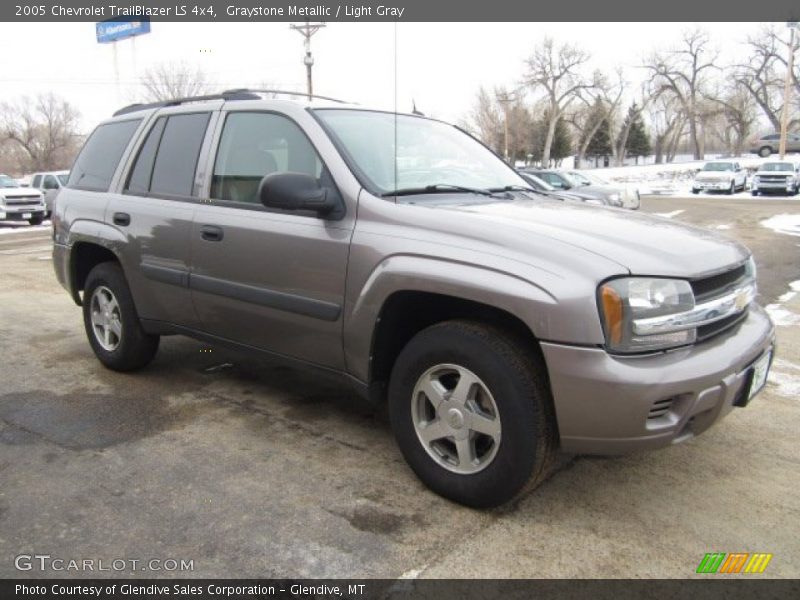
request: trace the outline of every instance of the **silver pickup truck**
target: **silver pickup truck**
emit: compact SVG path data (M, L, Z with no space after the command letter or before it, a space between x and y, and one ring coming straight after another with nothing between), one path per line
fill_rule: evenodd
M788 161L771 161L763 163L753 177L751 185L751 193L753 196L771 194L796 195L800 189L800 164L795 163Z
M237 90L213 96L126 107L95 128L78 157L54 210L55 274L82 310L88 342L103 365L122 372L142 368L155 357L161 335L181 334L288 362L311 372L338 377L374 403L386 403L397 442L410 467L433 491L476 508L501 504L542 481L556 452L611 454L666 446L693 438L735 408L745 406L764 386L772 355L775 329L757 302L754 258L744 246L711 232L628 211L592 207L537 195L518 174L479 141L453 125L416 115L394 114L317 98L311 103L264 96L260 91Z

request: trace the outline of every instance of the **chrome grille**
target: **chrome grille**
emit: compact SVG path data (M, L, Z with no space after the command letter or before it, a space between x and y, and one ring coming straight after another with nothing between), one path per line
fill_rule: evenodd
M724 295L747 281L746 265L743 264L735 268L712 276L691 281L690 282L695 298L695 302L699 304ZM710 324L701 326L697 330L697 341L699 342L714 336L736 325L746 317L747 309Z

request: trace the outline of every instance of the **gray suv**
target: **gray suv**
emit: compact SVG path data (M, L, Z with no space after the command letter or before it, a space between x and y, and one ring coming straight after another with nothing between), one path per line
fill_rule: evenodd
M393 432L407 462L424 483L443 496L474 507L496 506L543 480L557 450L573 453L612 454L671 445L698 435L737 406L745 406L765 383L775 335L770 319L756 303L755 267L749 250L734 241L663 219L553 200L533 193L521 177L478 141L452 125L421 116L375 111L322 99L307 104L238 89L221 95L126 107L94 130L77 158L54 211L54 269L59 280L82 310L88 341L99 360L112 370L129 371L146 366L155 356L161 335L184 334L338 376L374 403L387 403Z

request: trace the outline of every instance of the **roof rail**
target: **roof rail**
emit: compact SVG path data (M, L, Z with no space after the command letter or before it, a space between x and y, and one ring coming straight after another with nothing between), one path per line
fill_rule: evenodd
M242 93L263 94L284 95L302 97L325 100L343 104L347 104L349 102L343 100L326 96L311 94L304 92L269 89L238 88L236 89L227 90L222 94L238 94Z
M228 90L215 94L193 96L177 98L168 100L150 103L137 103L131 104L120 109L113 113L113 116L118 116L146 109L159 108L171 106L176 106L190 102L196 102L221 99L226 101L237 100L244 100L261 99L260 94L267 94L297 96L307 97L325 100L340 103L346 103L345 101L329 97L298 92L267 89L252 89L242 88Z
M124 107L113 113L113 116L118 116L141 110L179 105L190 102L196 102L221 99L226 101L231 100L236 100L259 99L259 96L253 93L247 93L243 90L231 90L216 94L192 96L176 98L168 100L149 103L135 103Z

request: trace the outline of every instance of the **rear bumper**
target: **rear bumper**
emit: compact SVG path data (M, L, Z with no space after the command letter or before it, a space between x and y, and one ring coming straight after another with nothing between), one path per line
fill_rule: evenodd
M732 409L737 396L748 382L748 368L774 344L774 327L763 309L754 305L745 320L731 331L693 347L660 354L638 357L614 357L600 348L577 347L548 343L541 343L549 373L562 447L565 452L612 455L661 447L686 440L704 431ZM669 406L666 412L657 409Z

